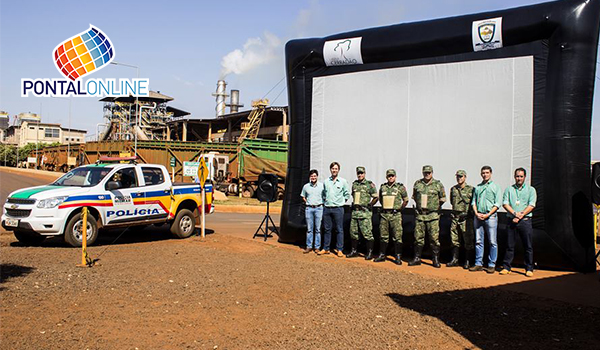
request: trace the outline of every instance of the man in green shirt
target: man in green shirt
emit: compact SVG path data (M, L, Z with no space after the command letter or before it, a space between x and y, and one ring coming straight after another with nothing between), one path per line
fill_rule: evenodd
M497 256L497 229L498 225L497 210L502 206L502 191L499 185L492 181L492 168L484 165L481 169L482 182L476 186L472 201L472 206L475 217L474 219L475 237L476 244L475 247L476 257L474 266L470 268L470 271L485 271L491 274L495 273L495 267ZM488 266L483 269L484 239L486 235L490 245L488 260Z
M343 225L344 213L344 204L350 197L349 187L347 181L339 176L340 165L337 161L330 164L330 170L331 176L324 181L324 197L323 224L324 228L323 249L317 252L318 255L329 254L330 250L331 239L333 228L336 228L336 248L333 252L339 257L343 257L344 237Z
M507 246L503 264L503 268L499 275L506 275L511 273L511 265L514 255L515 236L517 232L521 238L525 253L524 259L527 278L533 276L533 259L532 236L533 231L531 222L532 212L535 207L537 199L537 194L534 187L525 184L526 170L523 168L517 168L514 173L515 184L505 190L503 198L503 205L506 210L509 221L507 229Z
M463 266L467 270L470 266L469 260L474 247L473 215L471 208L471 203L474 188L466 183L467 174L465 170L458 170L456 173L457 184L450 189L450 201L452 205L451 222L451 226L450 230L452 243L452 251L453 257L451 261L447 263L447 267L459 266L459 251L461 244L461 238L464 243L465 253L465 262Z
M416 214L416 224L414 233L415 237L415 255L412 261L409 262L409 266L421 265L421 256L425 238L425 233L429 232L430 243L433 255L432 260L432 265L436 268L440 268L439 257L440 248L439 237L439 228L440 208L446 200L444 187L440 181L433 178L433 166L427 165L422 167L423 178L416 181L413 187L413 198L416 204L415 210Z
M398 265L402 264L401 256L402 254L402 236L403 232L402 225L402 211L407 205L409 200L405 186L401 183L396 183L396 173L394 169L387 169L386 174L387 182L381 185L379 192L379 200L382 206L380 217L380 249L379 256L373 261L378 262L385 262L387 246L389 241L390 230L395 244L395 258L394 263Z
M365 256L365 260L372 260L373 246L374 240L372 232L372 206L377 202L377 192L375 184L371 181L365 178L365 168L361 166L356 167L357 179L352 184L352 193L353 201L351 217L350 231L352 250L346 257L349 258L358 257L359 232L366 241L367 248L367 252Z

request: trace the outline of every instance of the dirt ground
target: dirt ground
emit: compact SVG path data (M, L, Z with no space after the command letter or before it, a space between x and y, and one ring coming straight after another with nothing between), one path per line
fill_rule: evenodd
M2 282L0 286L0 349L264 349L333 349L341 346L356 349L405 349L526 348L531 349L564 348L596 349L600 340L597 324L600 318L600 309L545 299L495 288L484 288L444 279L418 275L400 267L396 269L383 268L357 260L300 253L299 249L285 249L272 244L215 233L203 240L197 237L183 240L172 239L165 228L129 233L117 243L110 244L119 232L111 232L89 250L92 257L99 257L101 265L90 268L77 268L81 251L66 246L59 240L49 240L41 247L23 247L8 233L0 234Z
M505 349L600 349L600 285L597 274L580 274L537 270L533 279L528 279L517 272L504 276L465 272L461 269L396 266L389 262L377 264L363 260L301 254L300 247L275 243L277 238L250 240L263 214L214 213L206 219L210 234L205 238L173 239L166 227L150 227L142 231L110 231L103 233L89 252L92 258L99 258L100 265L92 268L78 268L81 250L68 247L58 238L47 240L40 248L20 245L11 234L0 230L0 349L332 349L342 347L354 349ZM12 187L32 186L41 182L46 174L17 177L0 172L0 196L5 197Z

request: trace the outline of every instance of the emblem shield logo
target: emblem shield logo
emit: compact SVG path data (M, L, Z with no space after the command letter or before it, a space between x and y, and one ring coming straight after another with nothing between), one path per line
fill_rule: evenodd
M483 43L489 43L494 37L496 27L495 23L483 23L479 25L478 29L479 37Z
M472 42L474 51L482 51L492 49L503 48L502 35L502 17L498 17L496 18L485 19L477 21L473 21L472 26Z

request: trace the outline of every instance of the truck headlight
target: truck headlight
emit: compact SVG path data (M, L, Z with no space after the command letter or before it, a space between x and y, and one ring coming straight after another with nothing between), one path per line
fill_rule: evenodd
M58 196L60 197L55 197L38 201L37 206L37 208L53 208L59 205L65 201L68 197L69 196Z

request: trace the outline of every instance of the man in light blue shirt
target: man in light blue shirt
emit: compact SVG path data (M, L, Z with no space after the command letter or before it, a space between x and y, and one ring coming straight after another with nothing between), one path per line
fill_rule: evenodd
M475 245L475 249L476 257L474 266L470 268L470 271L485 271L491 274L495 273L495 267L497 256L497 229L498 225L497 210L502 206L502 191L499 185L492 181L492 168L484 165L481 169L482 182L476 186L471 203L474 211ZM488 260L488 266L483 269L484 239L486 235L490 246Z
M303 252L305 253L310 253L313 249L313 234L314 236L314 250L319 252L321 245L321 236L320 232L323 213L324 187L323 183L318 182L318 171L315 169L311 169L309 173L310 182L304 185L301 192L301 197L302 197L306 207L305 214L307 225L307 230L306 247Z
M332 230L335 225L336 230L336 250L333 252L339 257L343 257L344 237L343 225L344 211L344 205L350 197L350 192L348 182L344 179L339 177L340 164L334 161L330 165L331 176L324 181L325 194L324 209L323 213L324 235L323 249L316 254L329 254L330 250Z
M533 276L533 259L532 236L533 231L531 222L532 212L535 207L537 199L537 194L535 188L524 183L527 171L523 168L517 168L514 173L515 184L505 190L503 198L503 205L506 210L509 221L507 228L507 244L503 267L499 275L506 275L511 273L511 264L514 257L514 250L516 233L520 234L525 253L524 259L527 278Z

